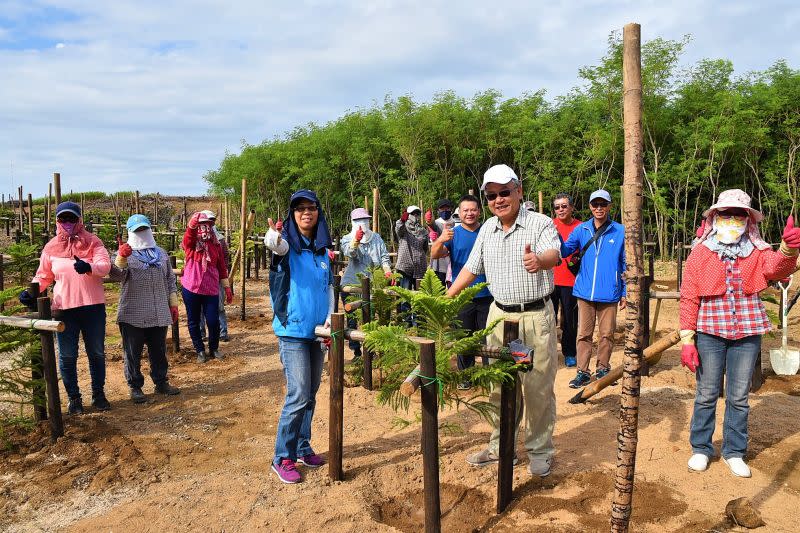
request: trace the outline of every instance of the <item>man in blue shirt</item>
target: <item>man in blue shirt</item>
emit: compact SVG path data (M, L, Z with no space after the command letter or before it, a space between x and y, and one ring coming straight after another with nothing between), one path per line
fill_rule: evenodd
M481 212L480 202L477 197L468 194L461 197L458 210L461 221L461 226L445 225L441 234L431 247L431 259L435 259L449 256L452 273L452 279L456 279L459 273L466 263L477 237L481 224L479 219ZM489 310L493 298L488 288L484 288L473 298L472 302L459 313L459 319L466 330L474 332L485 328ZM475 362L474 355L466 356L458 355L458 368L462 370L474 366ZM459 390L467 390L473 385L469 382L464 382L459 385ZM485 274L476 277L472 285L486 281Z

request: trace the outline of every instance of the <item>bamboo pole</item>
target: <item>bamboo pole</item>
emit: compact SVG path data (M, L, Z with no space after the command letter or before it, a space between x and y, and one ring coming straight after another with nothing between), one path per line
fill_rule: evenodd
M54 173L53 176L54 191L55 197L55 202L56 206L62 202L61 189L61 180L60 173Z
M230 200L226 195L225 200L225 235L229 245L230 243L230 228L231 224L230 217Z
M82 191L80 194L80 206L82 217L85 222L87 219L85 209L85 195Z
M141 213L140 206L140 193L137 189L135 192L135 209L134 209L137 214Z
M33 244L34 242L34 233L33 210L33 198L31 193L28 193L28 219L29 233L30 243Z
M38 331L63 332L65 327L64 323L59 321L46 320L42 320L34 318L29 318L13 316L0 316L0 325L16 327L26 329L34 329Z
M340 481L344 478L342 465L343 447L343 416L344 404L343 400L344 380L344 341L345 315L341 313L332 313L331 318L331 331L334 335L333 341L330 348L328 369L330 374L329 403L330 407L329 412L329 477L335 481Z
M379 188L373 188L373 209L372 218L373 216L372 225L372 229L374 233L379 234Z
M369 212L369 199L368 195L364 195L364 207L367 212Z
M425 533L439 533L441 529L441 519L439 473L438 418L438 394L435 349L435 342L427 339L420 343L420 374L428 378L421 388L422 420L422 426L421 445L423 458L423 484L425 519Z
M52 225L53 206L52 203L52 191L53 187L52 183L48 183L48 188L47 207L46 214L46 229L49 238L50 233L51 235Z
M499 429L499 456L497 490L497 514L502 513L513 500L513 462L515 454L515 442L516 402L519 384L519 379L515 372L513 383L502 383L501 390ZM514 340L519 338L519 321L506 319L503 324L503 346L507 346Z
M241 205L241 223L240 246L240 263L243 264L246 257L246 250L247 220L247 183L246 178L242 178ZM246 277L242 271L240 293L241 301L241 308L240 317L243 322L246 317L245 304L246 298Z
M34 413L34 418L37 422L42 421L47 419L47 414L45 393L42 357L41 351L34 351L31 355L31 378L33 383L32 394ZM39 294L39 282L32 282L29 286L29 293L35 295Z
M362 299L364 303L361 307L362 317L362 325L371 321L372 310L371 307L371 279L365 276L361 279ZM372 390L372 352L363 346L363 387L368 390Z
M23 199L23 187L19 185L18 190L18 209L19 231L21 232L24 226L24 222Z
M620 403L620 427L617 440L618 446L612 505L611 532L624 533L628 531L632 507L638 434L638 421L644 324L641 307L643 292L642 288L643 278L642 198L643 167L642 144L641 26L631 22L623 28L623 93L624 153L624 200L625 252L627 259L627 293L626 328L621 398Z
M540 213L544 213L544 206L543 191L539 190L541 191L538 191L538 212Z

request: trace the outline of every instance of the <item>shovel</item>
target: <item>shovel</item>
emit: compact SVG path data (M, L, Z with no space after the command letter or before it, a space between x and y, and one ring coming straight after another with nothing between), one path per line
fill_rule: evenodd
M778 282L778 285L782 291L782 306L781 310L782 320L782 347L778 349L770 349L770 361L773 369L777 375L795 375L800 368L800 351L796 350L789 350L787 345L788 341L788 327L787 320L788 310L787 306L788 300L788 290L792 280L791 275L787 283Z

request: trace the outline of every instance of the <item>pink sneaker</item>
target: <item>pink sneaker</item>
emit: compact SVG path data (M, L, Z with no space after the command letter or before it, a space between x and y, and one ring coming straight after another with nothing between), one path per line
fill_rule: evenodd
M308 467L314 468L318 468L326 464L323 458L316 454L312 453L312 454L304 456L298 458L298 462Z
M301 475L297 470L294 462L289 459L282 459L279 465L272 464L272 469L278 476L281 482L288 484L295 484L302 481Z

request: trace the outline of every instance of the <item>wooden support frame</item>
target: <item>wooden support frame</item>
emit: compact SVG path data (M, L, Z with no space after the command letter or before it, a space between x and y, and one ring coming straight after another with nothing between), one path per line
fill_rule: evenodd
M518 395L519 378L516 374L512 383L504 383L501 387L500 414L499 419L499 457L497 487L497 504L496 509L498 514L502 513L513 500L513 463L515 455L516 400ZM503 345L508 346L511 342L519 337L519 321L506 319L503 323Z
M361 281L362 297L361 314L362 312L362 325L371 321L372 310L371 307L371 281L368 277L364 276ZM372 352L364 347L362 347L363 367L363 387L370 391L373 389L372 378L372 364L373 356Z
M441 517L439 475L438 413L438 380L436 366L435 342L425 338L420 344L420 374L426 378L426 382L421 385L422 421L421 443L423 463L423 483L425 518L425 533L441 533Z
M341 313L332 313L331 318L331 331L333 339L329 353L328 371L330 376L329 401L329 437L328 470L330 479L334 481L340 481L344 478L343 463L343 420L344 400L343 396L344 390L344 345L345 315Z
M64 429L58 387L58 376L56 368L56 359L53 333L48 331L40 331L42 367L46 391L46 410L51 432L51 440L54 442L64 434ZM52 317L50 297L42 297L37 300L39 317L43 320L50 321Z

